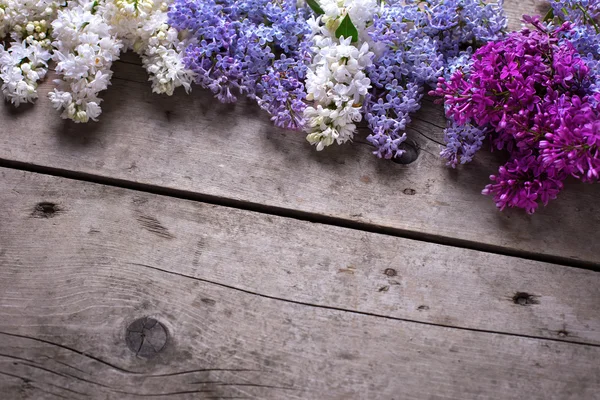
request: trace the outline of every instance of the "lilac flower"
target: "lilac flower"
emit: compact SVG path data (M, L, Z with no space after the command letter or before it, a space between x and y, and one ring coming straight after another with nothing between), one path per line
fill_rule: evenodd
M515 154L511 160L499 168L499 174L490 176L491 183L481 192L486 195L493 195L497 206L501 211L508 207L524 208L529 214L534 213L538 206L538 201L546 205L549 201L555 199L563 187L563 181L567 174L553 166L544 166L532 151Z
M548 131L540 142L541 158L545 165L551 165L585 181L591 182L600 180L600 107L592 105L587 98L580 99L576 95L562 102L560 109L550 110L560 115L561 120L555 131ZM597 92L596 97L600 97Z
M275 61L273 66L263 75L261 80L257 84L261 95L257 96L259 106L268 112L276 126L283 127L289 129L299 129L303 127L304 121L302 117L306 106L305 100L306 95L303 82L306 75L306 63L298 64L298 60L291 58L282 57L282 59Z
M558 27L542 23L539 19L526 17L535 29L512 33L504 39L489 43L474 53L472 64L464 69L456 69L450 77L440 77L436 90L430 93L444 98L447 116L457 124L446 132L447 147L442 154L453 167L460 161L470 161L473 151L477 150L485 136L489 135L494 148L507 150L510 155L509 161L499 169L499 173L491 177L492 183L485 188L484 194L493 195L498 208L519 207L532 214L541 202L545 205L557 196L563 186L562 181L570 175L588 182L600 180L600 99L598 65L594 55L582 56L571 39L578 26L566 21ZM470 132L472 122L480 131Z
M308 36L310 29L306 22L307 8L298 8L295 0L274 1L270 0L175 0L169 11L169 22L180 31L186 31L193 36L196 42L188 47L184 60L186 66L197 74L196 83L211 90L221 102L235 102L241 94L256 100L262 108L268 111L277 126L298 129L302 127L301 116L304 108L306 64L310 57Z
M447 165L454 168L459 164L465 164L472 161L475 154L481 147L487 135L487 131L483 129L468 123L461 125L456 124L454 121L450 120L448 126L444 131L444 140L446 144L441 153L442 157L448 160Z
M428 36L438 38L441 50L447 57L454 57L460 55L461 47L466 44L474 45L497 39L506 26L507 20L503 10L503 0L493 3L485 3L480 1L462 0L430 0L422 2L426 16L428 21L422 28Z
M373 41L384 49L368 71L373 87L366 99L364 107L367 121L372 132L367 138L376 148L375 154L382 158L390 158L400 156L403 151L398 147L406 138L405 130L411 119L410 115L419 109L425 85L434 85L438 77L442 76L447 68L456 68L456 59L464 61L465 55L469 55L471 51L467 46L497 38L506 24L506 19L502 11L502 2L485 4L478 1L464 0L428 0L426 1L391 1L375 18L370 34Z

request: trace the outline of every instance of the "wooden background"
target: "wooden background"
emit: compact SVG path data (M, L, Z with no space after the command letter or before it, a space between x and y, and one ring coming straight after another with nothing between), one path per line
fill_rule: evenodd
M445 123L442 110L428 99L408 133L421 149L417 161L406 166L375 158L362 135L354 145L335 146L317 154L301 133L276 130L259 108L244 100L233 106L221 105L198 87L190 97L181 92L173 97L153 96L138 59L126 55L115 67L114 83L106 93L101 122L83 125L62 121L44 97L54 87L50 79L41 86L41 99L34 107L0 107L0 399L134 399L141 398L178 399L595 399L600 398L600 249L596 246L600 215L600 186L569 182L560 198L530 217L520 211L498 212L491 199L479 194L503 156L482 151L472 164L451 171L438 156L441 130ZM167 331L149 330L142 348L132 352L127 343L133 321L147 316L158 320ZM542 1L505 1L512 28L519 27L518 14L545 11Z

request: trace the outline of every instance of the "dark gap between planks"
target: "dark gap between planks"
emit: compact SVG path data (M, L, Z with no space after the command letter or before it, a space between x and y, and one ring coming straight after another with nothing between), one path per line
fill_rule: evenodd
M600 262L596 263L557 256L536 253L475 242L467 240L389 227L298 210L233 199L183 190L130 181L122 179L63 169L4 159L0 158L0 167L36 173L69 179L77 180L170 197L265 214L356 230L448 246L537 261L600 272Z

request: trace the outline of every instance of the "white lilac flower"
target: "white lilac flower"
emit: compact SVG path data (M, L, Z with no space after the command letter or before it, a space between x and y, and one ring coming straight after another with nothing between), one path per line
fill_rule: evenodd
M153 92L172 95L175 88L182 86L186 91L190 90L194 75L183 63L183 52L189 43L187 40L180 38L180 34L168 24L168 2L157 0L107 0L104 6L104 14L110 25L114 26L117 37L121 40L127 50L132 50L141 56L143 64L150 76Z
M307 101L314 102L303 111L306 124L307 140L319 150L336 142L342 144L352 139L356 129L356 124L362 120L361 110L366 95L371 87L370 81L365 72L372 63L374 55L370 50L367 28L374 16L377 9L377 2L373 0L321 0L320 5L324 12L319 18L308 20L313 32L313 59L306 78ZM358 31L358 42L353 43L352 38L336 37L336 31L347 14Z
M38 81L44 78L47 72L47 64L51 57L51 43L49 37L50 22L55 16L58 3L52 0L23 1L9 0L0 0L0 39L4 39L9 35L11 40L6 47L0 45L0 78L2 82L1 90L3 98L18 107L21 103L32 102L37 98L37 91Z
M50 94L50 99L56 108L63 111L62 116L80 123L97 119L101 112L99 93L107 88L110 83L112 63L119 58L121 51L133 50L140 55L144 66L149 73L153 91L159 93L173 94L175 88L182 86L189 92L194 74L184 66L182 53L188 43L181 39L177 31L168 25L167 19L168 2L153 0L71 0L66 9L60 11L57 18L53 23L54 51L54 59L57 63L57 71L61 76L59 87Z
M38 43L31 43L26 40L19 42L13 42L8 50L0 49L0 78L3 82L1 88L4 98L16 106L26 102L33 102L37 97L37 82L45 76L47 71L47 63L51 56L49 52Z
M97 119L101 112L99 93L108 87L112 74L111 67L113 62L118 59L122 45L111 26L107 24L102 14L102 10L97 1L70 1L67 8L60 10L56 19L53 23L54 51L54 60L56 64L56 72L62 77L55 82L59 85L49 96L53 106L59 110L63 110L61 117L71 119L76 122L86 122Z
M168 25L168 19L166 3L162 3L161 7L147 19L140 30L143 34L139 36L145 39L143 47L138 46L137 52L141 55L143 63L150 76L153 92L158 93L165 93L171 96L175 88L182 86L188 93L191 88L191 84L195 77L194 73L185 66L183 59L185 49L189 43L188 39L180 39L177 31Z
M51 0L0 0L0 39L10 35L15 39L11 34L15 34L22 39L22 35L30 22L32 25L31 33L35 31L35 21L45 20L49 20L55 12L57 5L57 1Z

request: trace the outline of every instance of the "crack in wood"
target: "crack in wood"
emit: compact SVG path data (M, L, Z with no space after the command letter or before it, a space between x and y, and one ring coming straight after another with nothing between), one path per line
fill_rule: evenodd
M57 360L54 358L44 355L41 356L41 357L49 360L56 363L67 367L75 370L81 373L83 373L87 374L87 372L83 370L66 363L61 361Z
M533 252L525 250L510 248L459 238L378 225L365 221L352 220L334 216L287 208L240 200L213 195L159 186L115 178L111 178L93 174L0 158L0 167L43 174L126 189L134 190L174 198L199 202L211 205L229 207L254 212L271 216L277 216L315 223L335 226L365 232L376 233L430 243L444 245L531 260L596 271L600 271L600 262L585 261L567 257Z
M138 393L117 389L110 386L73 375L68 373L62 374L45 368L30 364L20 363L21 364L32 368L36 368L52 374L60 376L66 379L71 378L83 382L101 387L115 393L136 396L147 396L151 397L156 396L166 396L199 393L211 393L215 390L195 390L161 393ZM86 393L84 393L60 387L60 388L71 391L77 394L88 396ZM30 379L15 375L13 376L22 379Z
M47 382L41 382L34 380L30 378L23 377L19 375L9 373L2 371L0 371L0 375L10 376L11 377L19 379L26 383L36 383L46 385L53 387L73 393L83 396L89 397L90 396L85 393L79 392L71 389ZM43 389L39 388L37 388L41 390Z
M175 376L190 374L196 373L211 372L259 372L262 370L254 369L250 369L228 368L205 368L203 369L199 369L177 372L161 374L147 375L146 374L146 378L170 377Z
M571 341L567 342L563 340L553 338L489 330L472 328L461 326L446 324L442 324L397 317L342 308L338 307L315 304L278 297L259 293L229 285L172 271L167 270L145 264L129 262L127 264L151 269L157 271L214 285L244 293L268 299L306 306L367 316L377 318L382 318L395 321L401 321L423 325L449 328L459 330L498 335L535 339L545 341L566 343L585 346L600 347L600 344ZM394 282L394 284L399 284L399 282Z
M295 390L300 390L300 389L293 387L279 386L262 384L246 383L215 383L215 385L220 386L234 386L255 387L273 389L292 390L297 391Z
M110 367L120 372L125 373L139 375L145 375L138 372L132 371L125 369L106 361L102 359L70 347L43 339L38 338L26 335L17 334L6 332L0 331L0 335L4 335L19 338L26 339L58 347L72 352L77 354L91 359L106 366Z

